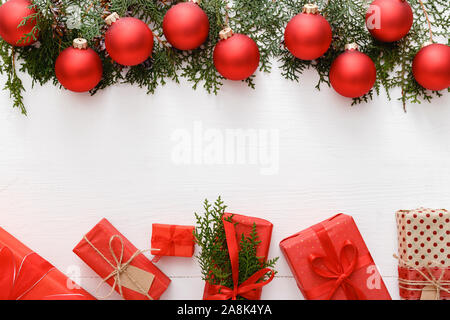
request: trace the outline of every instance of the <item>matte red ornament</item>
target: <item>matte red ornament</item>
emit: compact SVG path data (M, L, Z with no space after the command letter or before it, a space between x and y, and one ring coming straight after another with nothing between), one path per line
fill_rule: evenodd
M168 42L174 47L181 50L192 50L204 43L208 36L210 24L206 13L201 9L197 3L191 2L183 2L185 3L180 3L172 7L166 14L163 21L163 32Z
M303 60L313 60L320 57L329 49L332 39L332 31L329 23L323 16L318 13L318 7L315 5L309 4L304 6L303 13L298 14L290 20L286 27L284 35L285 44L289 51L296 57Z
M371 3L366 14L366 25L370 33L378 40L384 42L393 42L402 39L409 31L413 22L413 13L410 6L406 0L376 0Z
M96 87L102 77L103 69L101 59L95 51L87 47L87 41L84 39L74 39L74 47L70 47L61 52L56 61L55 66L55 71L58 81L67 89L76 92L86 92Z
M332 64L329 74L330 82L336 92L345 97L354 98L362 96L371 90L376 80L376 68L374 62L365 54L358 51L356 44L346 45L346 51L337 57Z
M29 8L32 4L30 0L10 0L0 6L0 37L8 43L14 46L19 46L21 47L29 45L37 41L33 37L23 38L32 31L36 39L38 35L37 29L33 30L36 25L36 19L29 19L25 25L20 27L19 26L23 19L36 13L35 9Z
M248 36L241 34L233 34L230 28L221 31L220 35L222 39L217 44L214 50L213 57L215 67L220 74L227 79L232 80L244 80L251 76L257 69L260 61L260 54L257 44Z
M150 28L142 21L133 17L126 17L120 18L116 13L114 13L107 18L106 21L110 26L105 35L105 44L107 52L114 61L122 65L131 66L137 65L148 59L151 55L153 48L153 34Z
M443 44L430 44L423 47L416 55L413 61L412 68L414 77L419 84L425 88L431 90L442 90L448 88L450 85L450 47Z

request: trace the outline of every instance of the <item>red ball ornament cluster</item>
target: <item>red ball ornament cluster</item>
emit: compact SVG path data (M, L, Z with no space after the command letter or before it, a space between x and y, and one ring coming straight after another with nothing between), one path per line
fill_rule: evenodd
M413 13L410 6L406 0L375 0L371 4L366 14L366 25L371 34L378 40L384 42L393 42L401 39L408 34L413 23ZM450 86L450 47L443 44L438 44L426 43L414 58L412 68L414 77L421 86L427 89L436 91L445 89Z
M133 66L144 62L150 57L153 49L153 34L148 25L138 19L131 17L120 18L116 12L106 17L105 22L110 26L105 35L105 47L111 59L120 64L126 66ZM86 92L91 90L96 87L101 80L103 71L102 62L98 54L93 50L87 47L87 41L84 39L75 39L72 46L61 52L56 61L55 66L55 73L58 80L66 89L76 92Z
M297 15L290 20L286 27L284 35L285 44L288 50L296 57L303 60L314 60L322 56L330 47L332 40L332 31L329 23L323 16L319 14L318 6L312 4L308 4L303 7L303 12Z
M318 6L313 4L306 4L301 13L292 18L286 27L284 39L287 49L296 57L303 60L314 60L319 58L326 53L330 46L332 41L332 31L329 23L319 12ZM335 91L345 97L354 98L361 96L369 92L373 86L376 80L376 70L375 65L371 59L363 53L359 52L356 44L346 44L346 51L337 57L330 68L329 76L330 82Z
M73 46L68 48L61 52L56 61L55 66L55 73L58 80L65 88L74 92L86 92L96 87L101 80L103 71L102 62L98 54L92 49L88 48L88 42L84 39L78 38L73 41Z
M216 69L224 78L237 81L247 79L257 70L260 60L260 54L257 43L245 34L234 34L231 28L227 27L219 33L220 40L214 49L213 59Z
M174 47L180 50L192 50L197 48L206 41L209 33L210 24L206 13L200 8L199 4L200 0L191 0L188 2L183 2L177 4L168 10L163 20L163 32L168 42Z
M38 35L37 29L34 28L37 22L35 17L28 19L26 23L19 27L19 26L24 19L33 15L36 15L36 11L31 7L32 5L31 1L27 0L10 0L0 6L0 37L4 39L8 43L13 46L21 46L21 47L30 45L35 42ZM33 32L34 38L27 35Z
M132 17L120 18L116 12L104 19L109 26L105 36L105 48L112 60L124 66L133 66L144 62L151 56L154 44L153 33L147 24L140 20ZM318 6L311 4L306 4L301 13L292 18L286 26L284 36L286 48L297 58L304 60L315 60L325 54L332 42L332 32L329 22L319 13ZM75 39L72 46L61 52L55 63L55 71L57 79L67 89L76 92L86 92L96 87L101 80L103 69L101 60L98 54L87 46L87 41L83 39ZM257 70L260 60L260 54L257 44L248 36L234 33L228 26L219 33L220 40L214 49L213 59L216 69L224 78L232 80L245 80ZM168 42L174 47L180 50L192 50L201 46L206 40L209 34L210 26L207 15L199 6L200 0L189 0L178 4L169 9L163 20L163 32ZM329 74L330 83L337 92L345 97L356 98L369 92L376 81L376 68L372 60L358 49L357 44L347 44L344 53L338 56L332 64ZM388 42L398 41L408 34L413 22L413 14L410 6L406 0L373 0L366 14L366 25L370 33L379 41ZM0 6L0 37L13 46L26 46L35 42L38 35L36 26L37 14L30 0L10 0ZM429 90L442 90L450 87L450 46L430 43L423 46L414 58L412 68L414 77L419 84ZM26 23L21 24L28 17Z
M105 35L105 43L106 49L110 57L116 62L125 66L134 66L142 63L148 59L151 56L153 48L153 34L150 28L142 21L133 17L126 17L120 18L117 13L113 13L104 20L110 26Z
M336 92L343 96L351 98L359 97L369 92L375 83L376 79L376 68L374 62L365 54L359 51L357 44L346 44L346 51L337 57L332 64L330 69L329 76L330 82Z

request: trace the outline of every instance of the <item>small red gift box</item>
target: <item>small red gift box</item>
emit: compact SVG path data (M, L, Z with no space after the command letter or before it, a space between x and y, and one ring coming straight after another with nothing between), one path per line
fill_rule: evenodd
M271 239L272 234L273 224L268 221L263 219L236 214L228 213L224 213L224 219L232 215L232 221L237 224L235 225L236 235L237 239L241 239L242 235L249 236L252 230L254 225L256 225L256 229L260 243L256 251L257 256L262 258L265 262L267 260ZM206 281L205 285L203 297L204 300L208 300L212 295L213 297L217 293L213 285L207 282ZM259 300L261 296L262 290L261 288L257 289L254 295L255 300Z
M0 227L0 300L94 300L94 297L74 283L47 261L27 247Z
M102 219L92 230L88 232L73 250L79 257L93 269L96 273L125 299L130 300L154 300L159 299L162 294L167 288L171 281L167 276L163 273L150 261L126 238L106 219Z
M168 256L189 257L193 257L195 244L194 237L194 226L185 226L161 224L152 224L151 253L156 256Z
M398 235L398 255L399 263L398 267L399 279L399 291L401 299L414 300L450 300L450 211L442 209L418 208L414 210L401 210L397 211L396 215Z
M391 298L357 227L352 217L344 214L339 214L331 218L300 232L281 241L280 248L285 256L300 289L306 299L322 300L326 299L341 300L390 300Z

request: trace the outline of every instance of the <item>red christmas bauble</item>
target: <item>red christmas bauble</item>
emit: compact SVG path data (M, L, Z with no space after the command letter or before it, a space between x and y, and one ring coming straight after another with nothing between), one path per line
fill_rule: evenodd
M192 50L204 43L208 36L210 27L208 18L206 14L196 3L190 2L183 2L185 3L180 3L172 7L166 14L163 21L163 32L168 42L174 47L181 50Z
M370 33L377 39L384 42L392 42L397 41L404 37L409 31L413 22L413 13L410 6L406 0L374 0L371 4L366 14L366 25Z
M304 8L304 12L297 15L290 20L286 27L284 35L285 44L289 51L296 57L303 60L313 60L322 56L328 49L332 41L332 31L330 25L326 19L318 13L317 5L308 5L312 9L308 10L306 5Z
M336 92L343 96L351 98L359 97L370 91L376 80L376 68L374 62L366 54L359 52L353 45L347 45L350 47L346 51L337 57L332 64L330 69L329 76L330 82Z
M55 73L58 80L66 89L76 92L86 92L96 87L96 86L101 80L103 71L102 62L98 54L93 50L87 47L87 42L83 39L74 39L74 47L70 47L62 51L58 57L55 64Z
M24 40L24 36L32 32L37 39L38 33L36 29L34 32L33 29L36 25L36 19L30 19L24 26L18 27L24 18L37 13L34 9L28 8L33 4L28 0L10 0L0 6L0 37L13 46L27 46L37 41L30 37Z
M443 44L431 44L422 48L416 55L413 61L412 68L413 74L417 82L426 89L439 91L448 88L450 85L450 47Z
M150 28L142 21L133 17L124 17L118 19L111 24L105 35L105 44L107 52L114 61L122 65L129 66L137 65L148 59L151 55L153 48L153 34Z
M260 53L257 44L248 36L241 34L234 34L224 39L220 40L215 47L213 55L214 64L218 72L227 79L232 80L243 80L248 78L255 72L258 67L260 59Z

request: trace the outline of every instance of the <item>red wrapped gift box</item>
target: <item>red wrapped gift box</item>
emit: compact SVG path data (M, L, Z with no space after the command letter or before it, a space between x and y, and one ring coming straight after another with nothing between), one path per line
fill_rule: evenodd
M281 241L280 247L287 260L297 282L298 286L306 299L312 299L321 300L325 299L342 300L390 300L391 298L357 227L352 217L344 214L339 214L331 218L300 232Z
M414 300L450 300L450 211L442 209L418 208L414 210L401 210L397 211L396 215L398 235L398 255L399 263L398 267L399 279L399 291L401 299Z
M191 226L170 225L164 224L152 224L151 253L156 256L169 256L192 257L194 253L194 247L195 243L193 234L195 227Z
M262 257L266 262L271 240L273 224L268 221L263 219L236 214L230 213L225 213L224 216L225 217L233 216L232 221L238 223L235 227L237 239L241 239L242 235L248 236L251 232L254 224L256 224L256 228L259 239L262 242L258 245L257 252L257 256ZM213 286L206 281L204 290L203 299L206 300L211 296L217 293L213 288ZM257 289L255 296L258 301L261 297L262 289Z
M93 269L96 273L125 299L130 300L154 300L159 299L162 294L167 288L171 281L167 276L163 273L150 261L126 238L106 219L102 219L91 231L90 230L73 250L79 257Z
M73 283L62 273L36 253L27 247L3 229L0 227L0 300L95 300L90 294Z

